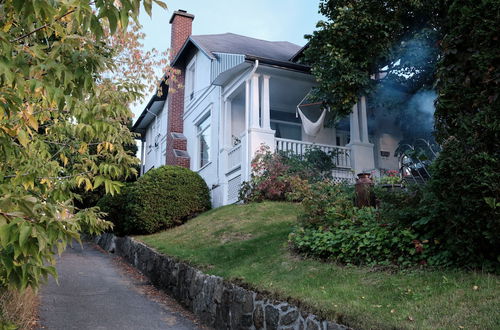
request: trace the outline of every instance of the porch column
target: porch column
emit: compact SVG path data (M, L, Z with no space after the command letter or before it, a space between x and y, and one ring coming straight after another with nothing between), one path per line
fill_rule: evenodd
M250 115L251 119L250 126L252 128L257 128L261 127L260 124L260 106L259 85L259 81L260 75L256 74L254 74L251 79L251 100Z
M361 130L361 141L364 143L369 143L368 132L367 114L366 105L366 97L362 96L360 100L361 110L360 118Z
M366 102L363 97L359 99L358 103L353 106L353 110L350 116L350 130L351 138L349 144L346 146L350 148L350 155L351 167L356 174L363 172L368 172L375 169L374 154L374 145L368 142L368 135L366 113Z
M358 103L356 103L353 107L352 113L350 115L350 137L351 143L360 142L361 142L360 137L359 123L358 108Z
M224 107L223 128L223 135L224 147L227 148L231 148L232 146L232 115L231 110L232 112L231 103L231 99L226 99L224 103Z
M270 101L269 82L270 76L268 75L263 75L262 88L262 128L268 130L272 129L271 128L270 123Z

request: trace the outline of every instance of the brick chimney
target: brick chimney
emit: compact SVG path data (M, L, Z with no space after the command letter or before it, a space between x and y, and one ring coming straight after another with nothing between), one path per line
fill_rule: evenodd
M171 165L177 165L190 168L190 159L187 150L187 140L183 133L184 92L185 71L185 67L175 67L179 71L175 77L175 81L169 81L175 91L170 93L168 97L168 114L167 137L166 164ZM190 14L183 10L179 10L174 12L170 20L171 28L171 55L173 60L191 34L192 32L192 22L194 19L194 15Z

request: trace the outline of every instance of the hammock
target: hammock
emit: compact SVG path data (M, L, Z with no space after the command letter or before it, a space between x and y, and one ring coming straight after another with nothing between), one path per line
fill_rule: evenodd
M326 111L324 108L322 113L316 122L313 122L309 120L301 110L299 107L297 107L298 113L300 116L303 125L302 125L304 130L307 135L313 136L317 136L323 126L324 120L326 115Z
M297 106L297 112L301 119L303 128L305 133L310 136L316 137L319 132L323 126L324 121L326 116L326 109L323 110L319 118L314 122L308 119L299 106L307 106L318 105L322 102L303 104L302 103L310 96L310 91L302 100Z

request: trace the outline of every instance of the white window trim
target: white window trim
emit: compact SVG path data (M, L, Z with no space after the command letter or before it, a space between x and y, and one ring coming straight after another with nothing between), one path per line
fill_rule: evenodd
M210 144L212 144L212 132L210 132L209 151L208 156L208 162L202 166L201 165L201 153L200 136L206 131L210 129L211 129L212 125L212 116L211 109L209 109L196 123L195 125L196 129L196 138L197 148L196 153L197 157L196 162L198 170L199 171L200 171L206 167L212 162L212 158L210 154L212 146ZM207 127L201 131L198 131L198 127L207 119L209 119L209 123Z
M188 65L186 69L186 97L187 103L189 103L195 99L194 96L195 91L196 87L196 61L197 57L196 54Z

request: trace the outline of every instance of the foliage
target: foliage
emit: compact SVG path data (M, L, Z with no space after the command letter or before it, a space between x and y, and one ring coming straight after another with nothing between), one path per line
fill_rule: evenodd
M444 27L446 34L441 42L441 55L437 75L437 87L439 94L435 115L436 119L437 138L443 149L435 162L430 184L433 213L428 219L427 227L430 232L438 233L443 237L442 248L450 254L450 259L459 264L478 267L488 265L500 268L500 241L497 236L500 231L500 210L490 207L485 200L489 198L500 200L500 186L498 182L498 170L500 162L500 101L499 97L500 85L500 45L496 26L500 20L500 2L493 0L472 2L456 0L450 6Z
M309 41L303 61L312 66L312 71L319 84L315 93L317 98L330 106L338 116L348 115L360 95L366 95L377 87L379 75L384 70L384 83L400 86L406 91L413 92L425 86L431 86L434 79L434 69L437 57L434 45L440 34L439 20L442 1L414 0L391 0L387 1L371 0L362 1L352 0L321 0L320 5L320 12L329 20L317 22L318 30L308 37ZM431 49L427 54L421 54L421 48Z
M334 216L334 220L327 216L326 220L333 220L332 225L328 227L308 228L299 228L289 235L289 240L295 250L304 254L332 260L344 264L369 265L387 265L396 264L402 266L414 265L423 258L420 254L423 250L422 245L415 241L415 234L408 228L397 227L377 220L377 213L375 208L352 208L350 217L339 217L338 213L332 210L328 213Z
M204 180L196 173L188 169L177 166L163 166L149 171L130 186L127 196L126 215L123 226L125 233L129 234L148 233L153 233L163 229L179 225L188 219L211 208L209 189Z
M376 183L379 184L401 184L402 180L399 174L399 171L395 170L388 170L380 174L382 174L383 175L378 178L376 178Z
M304 212L299 218L301 224L290 236L289 240L293 248L299 252L304 254L332 260L346 264L358 264L373 265L377 264L406 266L413 265L420 261L424 261L426 256L422 254L424 247L412 225L412 221L402 221L397 212L402 212L397 206L409 206L402 202L396 206L392 203L387 203L384 198L379 209L354 207L354 196L352 187L345 185L336 184L326 181L311 185L309 193L302 201ZM379 189L387 194L389 198L399 201L392 193ZM387 196L381 194L380 198Z
M371 98L373 108L389 107L397 110L408 109L407 98L417 91L435 89L437 94L435 118L436 138L443 149L435 163L428 192L416 207L422 211L422 218L414 222L421 236L435 237L438 241L435 263L477 267L486 266L490 269L499 263L500 242L496 237L500 229L500 218L498 209L490 207L486 201L492 199L499 200L500 188L495 177L500 160L499 73L500 48L496 26L500 18L499 2L495 0L474 1L458 0L391 0L387 1L323 0L320 4L320 11L329 21L318 23L318 30L312 35L303 60L312 65L312 71L319 83L316 96L342 116L347 114L360 95L372 96L385 89L396 90L385 105L378 97ZM415 121L405 113L400 112L410 127Z
M308 148L303 155L298 155L291 152L284 152L280 151L272 153L269 147L262 144L251 163L252 170L250 182L244 182L240 190L240 200L247 202L253 202L265 200L279 200L300 201L307 193L309 189L308 184L326 179L332 177L332 171L335 167L332 154L328 154L317 148Z
M98 201L96 205L102 212L106 213L104 218L109 222L113 223L113 232L118 235L121 236L125 235L129 233L127 226L127 221L128 213L127 207L129 204L129 199L128 201L131 186L135 183L128 183L123 187L122 187L119 193L113 195L109 194L104 194Z
M122 185L118 179L136 174L132 167L138 160L125 152L124 145L134 141L126 126L131 116L128 105L140 98L145 86L129 76L112 76L117 67L113 60L117 52L107 44L108 37L120 29L125 31L130 19L136 22L142 2L147 12L151 11L152 0L104 0L93 2L86 0L55 1L51 0L24 1L8 0L0 3L0 238L0 278L7 279L7 286L19 288L35 287L49 274L56 275L54 266L56 249L60 253L69 241L79 238L79 232L97 233L110 227L110 223L103 221L97 209L91 208L74 213L72 188L81 187L88 191L102 186L110 194L116 193Z
M304 208L304 212L299 219L304 226L311 227L327 226L334 225L336 221L346 218L350 218L353 214L353 209L354 191L352 187L347 185L335 184L332 182L324 181L311 185L308 195L303 199L302 204Z

